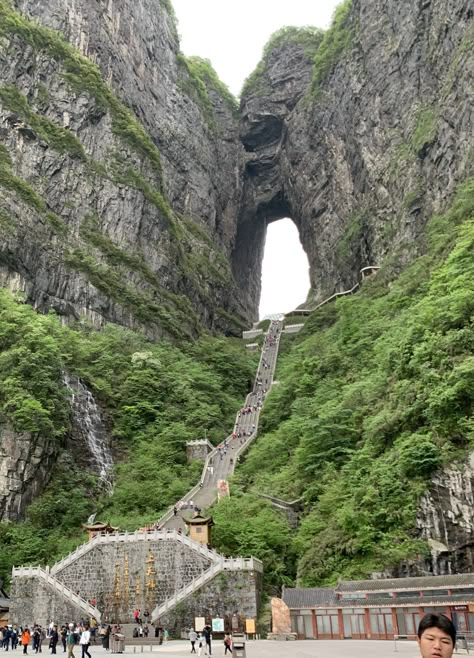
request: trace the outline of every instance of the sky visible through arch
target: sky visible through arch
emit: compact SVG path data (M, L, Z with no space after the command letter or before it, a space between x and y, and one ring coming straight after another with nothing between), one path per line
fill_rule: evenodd
M188 56L196 55L210 60L221 80L226 83L233 94L238 96L245 78L253 71L260 59L264 46L273 32L284 26L300 26L311 25L326 29L330 24L333 13L340 0L171 0L176 13L182 51ZM260 318L269 313L290 311L305 300L309 289L308 264L297 235L297 231L290 219L272 223L268 228L262 278L262 293L260 305Z

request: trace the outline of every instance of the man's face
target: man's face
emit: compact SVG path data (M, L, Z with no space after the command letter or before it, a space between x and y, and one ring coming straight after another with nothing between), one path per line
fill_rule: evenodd
M425 630L422 634L421 638L417 638L422 658L451 658L453 653L454 648L452 640L450 636L442 630L436 627L432 627Z

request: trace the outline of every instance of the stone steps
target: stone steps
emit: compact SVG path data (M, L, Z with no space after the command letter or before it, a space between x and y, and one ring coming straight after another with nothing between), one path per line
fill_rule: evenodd
M262 349L256 376L256 382L259 377L264 382L264 386L259 386L255 383L254 391L247 396L243 408L253 408L249 414L237 414L232 433L244 432L252 435L239 438L232 438L232 434L225 438L228 448L226 455L219 455L217 448L209 453L204 464L200 482L179 501L178 500L156 524L161 527L185 530L186 526L183 519L187 516L193 516L187 509L184 514L174 515L174 507L180 502L187 502L191 501L203 511L216 501L218 496L218 481L226 480L233 474L238 458L251 444L257 436L260 408L253 409L257 404L262 389L269 390L272 384L278 355L279 342L282 331L282 320L272 320L269 330L269 334L278 330L275 342L271 345L265 342ZM262 366L264 361L269 365L268 369ZM213 474L208 470L212 464Z
M208 582L215 578L218 574L224 571L255 571L263 573L263 566L261 561L255 558L222 558L219 562L212 564L210 568L204 572L198 577L160 605L156 606L151 615L152 623L156 622L163 616L170 612L176 605L201 588Z
M101 614L99 610L68 588L48 571L44 570L39 567L21 567L12 569L12 577L29 578L39 578L55 591L61 595L63 599L77 607L81 612L90 618L95 617L99 623L101 620Z
M101 619L100 611L63 584L61 580L61 573L73 563L94 549L99 548L99 554L110 544L120 543L132 546L145 542L178 542L190 549L204 560L202 573L188 584L151 611L149 622L156 621L223 571L263 571L262 563L254 558L226 558L204 545L192 540L183 533L176 530L176 523L182 523L182 518L175 517L172 507L162 520L160 529L144 529L131 533L118 533L97 535L64 558L47 571L39 568L22 568L14 570L13 576L20 578L37 577L47 583L63 600L67 601L84 616L95 617L100 623ZM217 486L219 480L226 480L234 471L238 456L256 439L260 410L264 395L263 390L267 391L272 385L281 333L281 322L272 322L269 332L276 336L274 341L266 340L261 353L254 389L246 398L245 407L252 410L247 414L237 414L233 433L245 432L245 437L227 437L227 452L221 456L216 449L208 455L200 482L187 495L183 500L191 501L202 509L210 506L217 499ZM133 629L137 625L130 623L123 626L128 641L143 643L148 642L155 638L133 638ZM128 550L127 545L113 550ZM207 467L212 464L212 473Z

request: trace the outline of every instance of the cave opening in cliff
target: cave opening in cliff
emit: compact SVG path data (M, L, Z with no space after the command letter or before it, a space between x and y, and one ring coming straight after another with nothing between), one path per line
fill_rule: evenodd
M271 313L290 312L305 301L310 287L309 269L308 258L301 244L298 230L294 222L289 217L270 223L267 228L263 261L262 266L261 289L259 312L260 320Z

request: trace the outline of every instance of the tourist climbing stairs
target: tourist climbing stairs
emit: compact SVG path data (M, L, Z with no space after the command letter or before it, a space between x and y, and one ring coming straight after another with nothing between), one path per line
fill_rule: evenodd
M184 518L193 516L193 512L196 508L204 510L212 505L218 497L219 489L228 479L232 475L241 455L251 444L257 436L259 417L265 398L272 384L276 366L279 344L282 328L282 322L279 318L271 321L269 328L265 336L253 389L248 395L242 408L237 415L232 433L222 440L221 444L209 453L205 462L200 480L181 500L176 502L156 524L160 528L173 528L184 532L186 528Z

